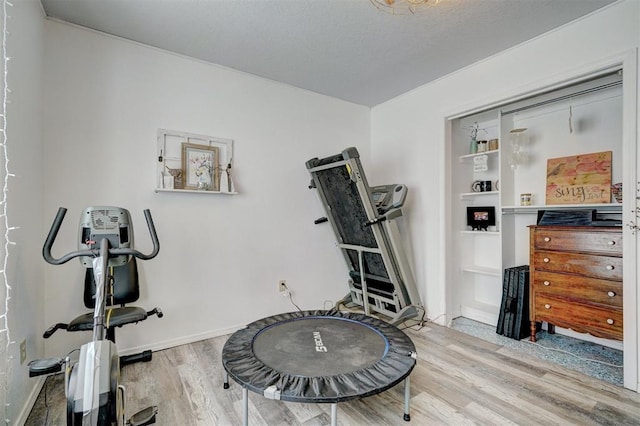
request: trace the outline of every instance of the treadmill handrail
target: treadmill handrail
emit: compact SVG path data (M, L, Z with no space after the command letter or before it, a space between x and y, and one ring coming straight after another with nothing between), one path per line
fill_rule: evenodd
M307 170L310 172L315 172L347 165L349 161L347 160L341 160L334 162L330 163L312 167Z
M387 220L387 216L379 216L375 218L364 223L364 227L368 227L373 225Z
M67 211L65 207L59 207L58 211L47 236L43 248L43 257L47 263L55 265L61 265L75 258L83 256L92 256L96 257L100 255L100 247L94 249L82 250L70 252L58 258L54 258L51 254L51 250ZM153 220L149 209L144 209L144 214L153 245L152 251L148 254L144 254L137 250L125 248L109 248L109 257L121 255L131 255L142 260L148 260L156 257L159 252L160 246Z

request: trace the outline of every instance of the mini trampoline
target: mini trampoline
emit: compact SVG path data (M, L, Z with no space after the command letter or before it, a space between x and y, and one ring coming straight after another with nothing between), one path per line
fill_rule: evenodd
M337 425L337 403L378 394L405 380L405 393L404 420L409 421L409 376L416 362L415 346L406 334L393 325L365 315L332 310L295 312L272 316L254 322L233 334L225 343L222 354L222 361L226 374L224 387L229 388L228 377L232 378L243 387L243 425L248 425L248 390L261 394L267 398L295 402L318 403L331 403L331 425Z

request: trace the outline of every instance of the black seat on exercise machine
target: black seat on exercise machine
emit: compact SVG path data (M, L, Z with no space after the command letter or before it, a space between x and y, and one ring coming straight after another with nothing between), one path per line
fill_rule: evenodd
M108 296L106 301L107 309L106 334L108 339L115 343L115 328L121 326L146 320L149 316L156 315L160 318L164 315L158 307L148 311L139 307L124 305L138 301L140 290L136 258L132 256L129 262L121 266L113 267L113 297ZM44 333L43 337L48 338L59 329L65 329L70 332L81 331L93 331L93 310L75 318L67 324L59 323L52 326ZM86 268L84 284L84 304L88 309L93 309L95 305L95 281L92 268ZM150 351L145 351L145 357L150 357Z

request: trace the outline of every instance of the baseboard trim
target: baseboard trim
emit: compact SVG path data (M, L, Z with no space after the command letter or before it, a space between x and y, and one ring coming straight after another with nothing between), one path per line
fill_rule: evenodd
M204 332L158 342L154 343L150 345L140 346L122 349L118 348L119 355L129 355L138 353L145 350L158 351L192 343L233 333L238 330L247 326L244 324L223 329L212 330Z
M496 315L471 307L465 306L461 306L461 316L467 318L489 325L496 326L498 319Z
M23 405L22 409L17 418L14 424L19 425L24 425L28 418L44 385L46 380L46 376L41 376L34 379L28 379L34 382L34 386L28 397Z

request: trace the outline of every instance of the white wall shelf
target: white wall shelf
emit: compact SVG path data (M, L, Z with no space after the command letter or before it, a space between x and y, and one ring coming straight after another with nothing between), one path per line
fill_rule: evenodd
M154 193L187 193L207 195L236 195L239 193L235 192L214 191L202 190L177 189L172 189L156 188Z
M232 166L234 159L234 140L163 129L158 129L157 147L156 192L227 194L235 194L232 176Z
M485 155L496 155L499 153L499 149L496 150L495 150L480 152L471 154L467 154L459 156L459 158L460 162L464 162L473 161L473 158L478 156Z
M475 192L461 193L460 196L461 199L467 199L486 196L493 195L497 195L501 192L497 191L485 191L483 192Z
M464 235L483 236L499 236L501 232L497 231L476 231L464 230L459 232Z
M464 266L460 269L464 272L467 272L488 275L501 277L502 273L501 269L481 266L475 265L467 265L469 266Z

